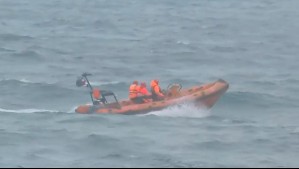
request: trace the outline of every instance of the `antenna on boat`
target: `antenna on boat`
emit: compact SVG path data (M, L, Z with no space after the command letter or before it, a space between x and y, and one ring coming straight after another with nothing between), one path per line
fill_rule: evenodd
M84 73L83 72L82 77L84 77L87 83L88 87L90 87L91 91L93 88L90 83L87 77L87 76L91 76L93 74L88 73Z
M87 73L86 72L82 74L80 78L79 76L76 82L76 85L77 87L86 86L90 88L90 94L92 102L93 104L94 102L94 100L92 94L93 88L90 83L87 77L87 76L91 76L93 74Z

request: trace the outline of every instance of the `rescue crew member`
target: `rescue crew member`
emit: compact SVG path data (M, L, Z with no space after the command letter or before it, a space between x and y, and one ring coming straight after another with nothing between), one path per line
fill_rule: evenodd
M139 90L138 81L135 80L130 86L129 89L129 99L133 101L135 103L143 103L143 99L139 97L138 96Z
M143 102L147 102L145 103L152 101L150 100L151 96L146 87L146 83L144 82L143 81L140 85L139 90L139 94L140 96L143 100Z
M164 95L162 92L162 91L159 85L159 81L156 79L154 80L152 80L151 83L151 89L152 97L153 101L156 101L163 100L165 96Z

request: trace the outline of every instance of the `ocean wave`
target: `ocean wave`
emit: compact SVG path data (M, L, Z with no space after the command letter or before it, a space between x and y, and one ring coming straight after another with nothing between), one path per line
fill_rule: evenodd
M226 52L224 53L229 53L241 51L243 52L247 50L247 49L243 47L241 48L242 47L227 46L215 46L217 47L212 47L210 50L214 52L218 52L222 53Z
M106 117L108 116L104 114L100 116L99 116L96 114L91 115L91 114L86 116L84 115L82 116L78 114L80 116L71 116L71 118L66 119L62 119L57 122L60 123L82 123L87 122L87 123L96 125L99 124L103 124L107 123L108 124L110 120L109 121L109 117Z
M286 80L282 80L281 83L290 83L299 84L299 79L291 78L287 78Z
M251 92L236 91L232 92L229 92L225 93L221 100L225 104L244 105L252 106L253 105L260 107L272 107L273 105L278 106L293 106L295 105L294 100L285 96L278 96L271 94L265 93Z
M0 52L14 52L14 50L4 48L0 47Z
M13 110L0 108L0 112L7 113L59 113L61 112L57 110L53 110L37 109L25 109Z
M113 146L118 145L122 142L121 140L117 138L112 136L113 135L98 134L92 133L94 134L89 134L89 135L83 138L81 138L82 142L84 142L89 148L94 149L91 147L94 146L98 147ZM90 146L91 144L92 146Z
M77 113L75 111L78 106L75 106L73 107L68 111L65 113Z
M5 41L3 42L8 41L15 41L26 40L30 40L34 39L33 37L24 35L8 34L0 34L0 40Z
M290 134L299 135L299 127L297 127L291 131Z
M250 83L256 85L265 86L269 87L270 86L274 86L279 85L274 81L266 81L262 80L264 81L251 80L249 81L245 81L248 83Z
M185 45L189 45L191 42L187 40L179 40L175 43Z
M24 51L23 51L16 53L11 54L11 56L19 58L26 58L26 62L27 60L28 59L32 59L32 61L40 61L42 59L41 55L37 52L33 50L26 50Z
M202 118L210 116L211 114L210 110L202 106L203 107L199 108L194 105L190 103L185 103L183 104L177 105L169 107L165 109L159 111L155 111L147 114L145 115L152 115L170 117L185 117L198 118Z
M103 29L104 30L105 28L109 28L111 31L111 29L115 29L117 28L115 24L112 24L114 23L110 21L105 19L97 19L93 24L95 28L99 29Z
M220 149L222 150L229 149L235 144L232 142L230 142L219 139L212 139L210 140L204 141L196 143L193 145L191 146L199 147L203 149L207 149L211 150L212 149L216 149L220 150Z
M36 82L30 81L26 79L18 79L20 80L14 79L3 79L5 80L0 80L0 86L2 89L3 96L6 96L15 100L22 100L26 99L26 101L31 101L29 100L36 102L37 100L39 101L43 101L47 102L51 100L53 100L51 102L60 100L61 99L69 98L71 95L74 98L78 97L82 97L83 93L87 91L85 90L77 90L64 87L58 84L51 84L43 82Z
M8 78L4 78L0 80L0 86L1 84L6 85L18 84L22 85L37 84L52 85L55 83L38 82L31 81L25 78L19 79L12 79Z
M30 50L44 51L48 53L53 53L61 55L65 55L70 53L71 52L67 49L66 48L62 49L52 47L48 46L46 47L39 45L33 45L28 48Z

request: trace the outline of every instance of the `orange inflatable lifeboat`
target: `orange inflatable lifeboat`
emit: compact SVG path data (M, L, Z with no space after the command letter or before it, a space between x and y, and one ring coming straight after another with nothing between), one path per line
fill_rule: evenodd
M165 99L158 101L153 101L145 103L137 104L129 100L118 101L114 93L110 91L103 91L99 92L99 90L92 88L87 78L88 74L84 73L81 80L87 82L91 90L92 104L80 105L74 110L78 113L86 114L91 113L103 113L126 114L142 114L147 113L153 111L161 110L170 106L171 106L187 102L192 102L199 107L204 106L210 109L217 101L227 90L229 88L229 84L225 80L220 79L214 82L201 85L196 85L190 88L182 89L182 86L179 84L170 84L165 92ZM114 101L110 103L107 102L107 97L112 97ZM93 99L95 94L99 99ZM99 93L101 94L101 98L98 97ZM77 82L78 85L78 79Z

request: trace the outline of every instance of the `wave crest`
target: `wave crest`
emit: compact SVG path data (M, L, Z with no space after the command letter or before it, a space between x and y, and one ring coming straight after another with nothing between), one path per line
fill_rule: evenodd
M211 114L210 110L202 106L200 106L200 108L191 103L182 103L184 104L176 105L175 105L159 111L155 111L147 114L146 115L167 116L165 117L187 117L198 118L202 118L210 116Z
M57 110L53 110L37 109L24 109L16 110L4 109L0 108L0 112L9 113L57 113L61 112Z

